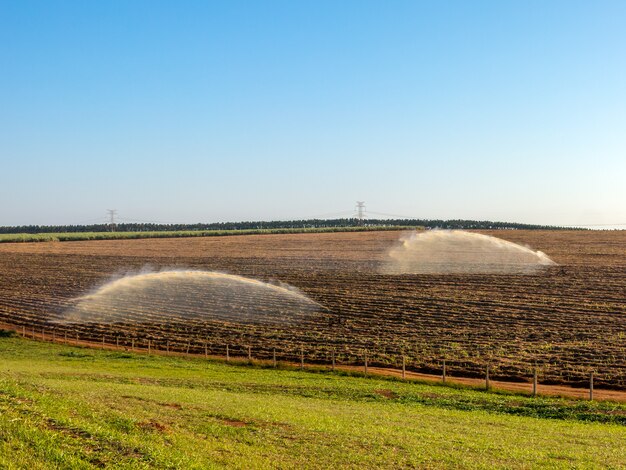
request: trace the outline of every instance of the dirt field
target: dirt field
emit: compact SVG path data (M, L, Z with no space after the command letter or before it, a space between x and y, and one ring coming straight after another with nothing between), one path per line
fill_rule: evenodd
M58 335L75 335L77 330L81 338L123 343L151 341L158 348L203 350L206 342L211 352L221 352L229 343L234 354L245 352L250 345L256 357L269 357L275 348L280 358L295 359L303 346L307 360L327 361L331 350L336 350L337 360L346 363L361 361L366 349L371 365L399 365L402 353L407 356L407 368L427 372L438 372L445 356L451 375L481 376L488 362L494 377L525 380L531 377L532 364L537 361L542 382L584 384L594 369L597 384L626 388L626 231L603 232L563 231L501 231L482 232L541 250L560 265L536 275L382 275L376 272L388 249L398 242L399 232L338 233L44 243L0 244L0 320L19 326L43 328ZM281 281L295 286L328 309L328 314L308 323L283 328L218 321L147 324L67 326L51 323L74 297L85 294L115 275L144 269L181 268L216 270L271 281Z

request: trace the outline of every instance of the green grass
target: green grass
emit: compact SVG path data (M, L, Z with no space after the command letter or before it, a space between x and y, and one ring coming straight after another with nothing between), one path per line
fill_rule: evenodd
M75 232L30 234L26 233L8 234L0 234L0 243L5 242L9 243L16 242L41 242L99 240L128 239L155 238L205 237L220 236L278 234L308 233L345 232L370 231L391 231L407 229L416 229L420 227L388 226L356 226L351 227L284 228L274 229L252 229L230 230L164 231L118 232Z
M32 469L109 467L122 468L486 468L626 468L626 405L519 396L377 378L363 378L340 374L232 365L220 362L83 349L0 336L0 468L28 468Z

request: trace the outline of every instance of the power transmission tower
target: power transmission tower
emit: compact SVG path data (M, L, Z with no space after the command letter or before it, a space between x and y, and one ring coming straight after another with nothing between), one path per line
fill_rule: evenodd
M362 225L364 217L365 209L365 202L363 201L357 201L356 204L357 217L358 221L358 225Z
M115 217L117 213L117 210L115 209L107 209L108 215L109 213L110 222L109 224L111 233L112 232L114 232L116 228Z

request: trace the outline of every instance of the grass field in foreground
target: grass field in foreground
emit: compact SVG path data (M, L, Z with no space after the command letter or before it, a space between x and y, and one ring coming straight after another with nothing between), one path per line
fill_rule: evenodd
M384 468L414 467L441 468L592 468L597 467L622 468L626 461L626 405L601 403L486 393L481 391L327 373L263 368L228 364L200 359L187 359L85 349L0 336L0 468L87 468L108 466L118 468Z
M311 227L289 228L261 229L215 230L158 231L110 232L78 232L44 233L28 234L30 233L0 234L0 243L29 242L48 242L71 241L104 240L127 239L162 238L210 237L217 236L252 235L311 233L344 232L375 231L391 231L407 229L419 229L419 227L389 226L356 226L352 227Z

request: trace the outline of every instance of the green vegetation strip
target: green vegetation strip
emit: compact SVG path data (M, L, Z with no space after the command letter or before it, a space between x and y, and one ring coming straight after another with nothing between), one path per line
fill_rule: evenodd
M104 467L127 468L417 468L583 468L598 467L621 468L626 460L626 405L607 402L594 402L487 393L476 390L329 373L226 364L222 362L93 350L32 341L0 335L0 468L87 468Z
M0 243L29 242L48 242L71 241L102 240L129 239L156 238L206 237L222 236L245 235L285 234L308 233L347 232L374 231L393 231L409 229L414 230L420 227L397 226L371 226L296 228L256 229L224 230L155 231L117 232L75 232L30 234L26 233L6 234L0 234Z

